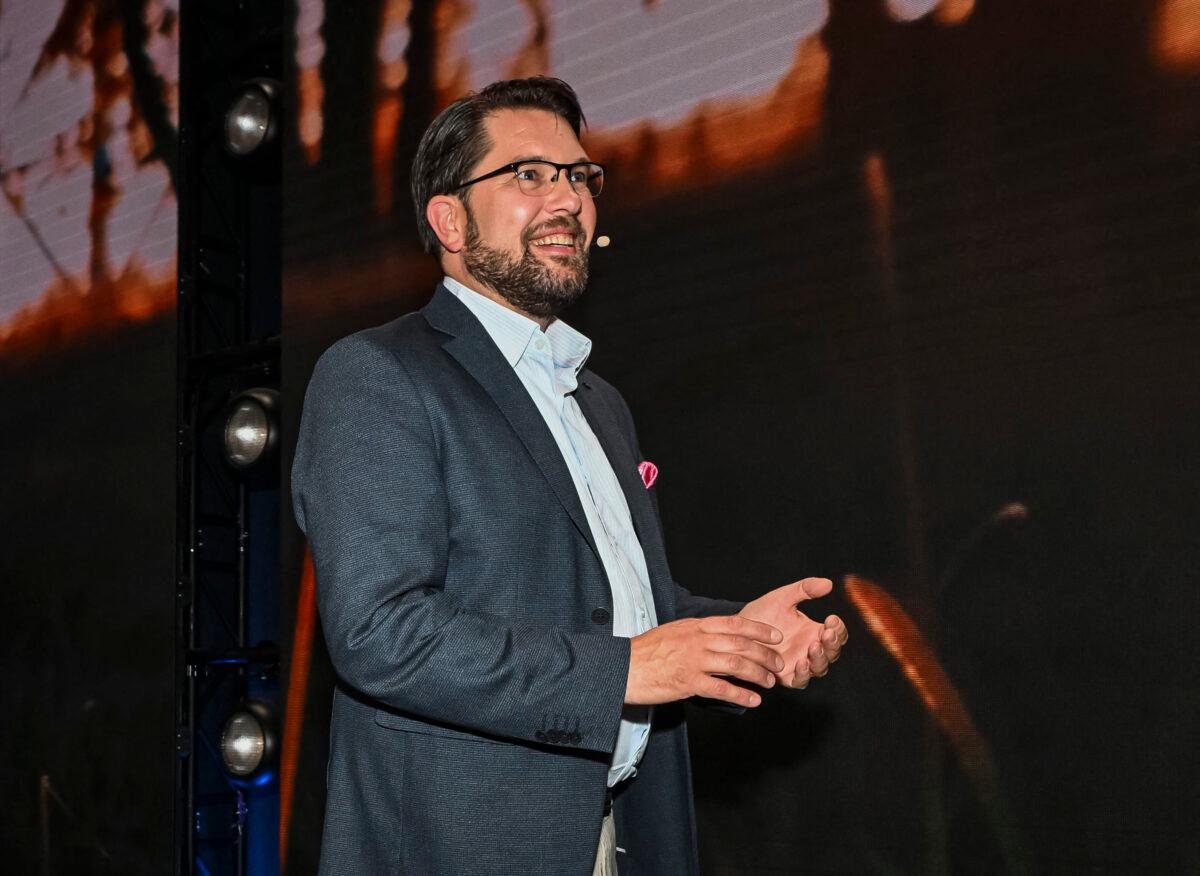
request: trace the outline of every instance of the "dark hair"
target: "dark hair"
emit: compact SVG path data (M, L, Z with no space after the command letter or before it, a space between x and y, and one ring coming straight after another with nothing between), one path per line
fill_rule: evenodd
M556 78L538 76L530 78L498 81L453 102L436 117L423 134L414 159L411 174L411 190L418 230L424 249L431 254L440 250L440 243L426 216L426 206L433 196L454 193L491 147L485 128L486 119L495 112L506 109L543 109L558 115L569 123L577 138L586 121L574 90L565 82Z

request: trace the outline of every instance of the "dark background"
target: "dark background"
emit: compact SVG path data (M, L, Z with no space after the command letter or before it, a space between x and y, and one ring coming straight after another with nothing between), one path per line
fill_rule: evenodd
M881 584L918 623L992 750L1000 795L984 796L843 587L818 609L842 614L853 637L841 663L808 691L772 694L762 709L738 719L693 709L690 718L703 867L707 873L1194 872L1200 867L1197 638L1200 484L1197 341L1200 337L1200 64L1164 64L1156 24L1176 0L979 0L962 24L894 21L875 0L835 0L820 37L829 61L813 136L787 141L765 162L706 161L703 127L685 121L628 139L597 129L593 157L615 164L599 213L614 246L594 253L590 292L568 320L595 340L594 368L622 390L637 416L642 448L663 472L657 486L676 578L699 593L746 598L802 575L859 573ZM145 322L28 349L0 345L0 608L12 623L0 643L1 847L13 872L33 872L47 836L58 872L163 872L170 852L175 317L168 311ZM442 37L435 3L413 4L403 115L397 120L393 206L378 212L371 161L380 2L325 3L321 157L309 164L291 127L285 170L285 417L294 426L313 361L335 338L423 305L439 274L416 248L405 178L416 136L454 89L432 84ZM318 640L307 697L288 853L290 873L314 871L323 806L330 670ZM303 546L285 508L283 619L291 625ZM687 142L691 185L654 186L655 154ZM987 523L1009 502L1025 504L1027 520ZM712 44L688 58L721 60Z
M0 780L0 872L18 874L161 874L171 869L175 602L175 398L176 394L174 129L178 89L178 3L41 1L3 4L0 14L0 429Z
M0 641L0 849L4 850L3 872L159 874L170 870L172 829L175 478L174 411L175 389L174 322L163 320L113 331L65 350L51 348L36 357L0 357L0 543L0 614L8 626Z
M1197 76L1155 62L1156 3L978 2L965 23L894 22L877 2L835 2L820 37L830 59L818 133L759 166L713 165L686 187L629 186L653 161L653 138L621 156L598 210L612 247L593 251L593 284L569 320L595 340L591 365L623 391L637 417L643 450L662 470L658 488L676 578L699 593L746 598L805 574L863 574L882 584L919 624L992 751L1000 795L987 798L968 778L897 665L841 591L816 610L840 612L852 630L845 658L809 691L773 694L761 710L737 719L696 710L689 716L705 872L1193 872L1200 864L1196 759L1189 752L1200 725L1191 621L1200 605L1195 527L1200 481L1197 381L1200 91ZM293 417L314 358L336 337L423 305L438 277L435 264L417 254L404 187L413 138L444 99L413 63L403 93L408 107L398 133L396 207L381 216L373 206L370 157L375 14L325 9L325 130L320 161L310 165L295 148L285 172L286 382ZM288 859L305 873L317 856L330 674L318 653L310 686ZM1026 519L987 523L1009 502L1024 503ZM408 52L437 52L437 29L424 45L418 21ZM284 559L295 571L304 547L293 530ZM871 166L886 178L886 193L871 188Z

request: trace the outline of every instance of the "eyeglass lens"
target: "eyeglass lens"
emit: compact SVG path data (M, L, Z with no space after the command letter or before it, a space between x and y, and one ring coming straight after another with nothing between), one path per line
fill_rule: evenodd
M516 171L516 178L521 191L525 194L536 196L549 194L559 173L559 169L550 164L541 162L529 162L519 165ZM593 198L599 195L603 187L604 176L602 168L594 164L579 164L563 170L573 190L578 194L589 193Z

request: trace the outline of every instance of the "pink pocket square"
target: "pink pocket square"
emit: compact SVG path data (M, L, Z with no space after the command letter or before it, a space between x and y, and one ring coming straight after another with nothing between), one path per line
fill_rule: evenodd
M638 464L638 471L647 490L654 485L658 477L658 469L655 464L647 460Z

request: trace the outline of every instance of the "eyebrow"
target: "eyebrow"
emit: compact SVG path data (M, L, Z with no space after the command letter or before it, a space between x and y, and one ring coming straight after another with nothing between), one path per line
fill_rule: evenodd
M510 164L520 163L528 161L544 161L552 163L557 163L542 155L529 155L518 157L507 163ZM570 164L583 164L592 163L591 159L584 156L569 163Z

